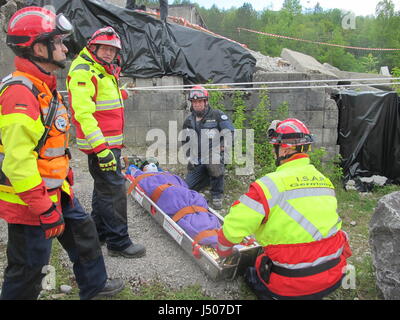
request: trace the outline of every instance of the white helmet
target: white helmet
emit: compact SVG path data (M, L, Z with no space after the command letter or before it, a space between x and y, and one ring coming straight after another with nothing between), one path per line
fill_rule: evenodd
M158 168L156 164L152 163L150 163L144 166L142 171L145 172L158 172Z

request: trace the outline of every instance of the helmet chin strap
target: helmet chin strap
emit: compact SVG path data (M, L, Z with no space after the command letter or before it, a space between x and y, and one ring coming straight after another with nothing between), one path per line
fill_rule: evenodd
M280 145L278 144L279 145L274 145L274 149L276 156L276 163L275 161L276 166L280 166L282 161L289 159L291 157L296 154L301 153L307 152L309 149L309 145L304 145L296 146L295 151L292 153L288 154L284 156L279 156L279 151Z
M276 155L276 159L275 163L277 167L281 165L281 162L289 158L297 152L292 153L284 156L279 156L279 151L280 145L274 145L274 150Z
M95 46L95 50L90 50L88 47L88 49L94 56L93 58L105 68L107 72L117 77L117 79L119 78L119 74L120 70L118 71L117 69L119 68L120 69L119 55L119 51L115 57L113 62L109 63L103 59L98 56L97 53L99 49L99 46L97 45L93 45ZM114 60L117 60L117 63L112 63L116 61Z
M53 43L49 40L45 42L47 49L48 54L48 58L40 57L32 55L34 54L29 54L28 59L31 59L29 60L43 63L49 63L57 66L62 69L64 69L66 66L66 60L60 61L58 61L54 60L53 56L53 52L55 49L55 47Z
M208 101L207 102L203 111L199 112L194 111L193 107L191 106L190 110L195 116L200 117L204 117L207 113L210 107Z

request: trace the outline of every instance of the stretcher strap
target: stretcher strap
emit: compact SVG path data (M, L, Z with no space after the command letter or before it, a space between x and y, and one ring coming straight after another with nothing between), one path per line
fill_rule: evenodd
M175 186L172 184L168 183L159 186L155 189L150 197L151 200L155 203L157 202L161 195L163 191L172 186Z
M151 173L143 174L135 178L132 176L127 175L129 179L132 182L129 188L128 189L127 194L130 194L135 188L139 183L139 182L145 178L153 176L162 174L166 174L170 175L169 173L165 172L160 172L156 173ZM131 177L133 178L130 178Z
M150 177L156 175L156 173L150 173L146 174L143 174L135 178L134 182L133 183L133 189L138 185L140 181L148 177Z
M172 218L173 222L177 222L182 218L188 214L191 214L197 212L208 212L208 209L198 206L188 206L179 210Z
M131 194L131 193L135 187L135 183L134 185L135 179L130 175L126 175L126 176L131 182L131 183L127 191L127 195Z
M205 238L213 236L217 236L218 229L213 229L211 230L206 230L199 232L195 238L194 239L195 242L199 242Z

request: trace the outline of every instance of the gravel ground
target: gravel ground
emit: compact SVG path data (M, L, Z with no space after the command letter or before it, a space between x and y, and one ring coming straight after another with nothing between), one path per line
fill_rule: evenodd
M195 262L194 259L187 254L140 205L129 196L128 199L128 228L130 236L133 242L137 242L146 246L146 256L139 259L132 259L109 257L105 246L103 246L103 253L110 278L120 277L135 285L156 279L160 280L172 288L178 289L187 286L196 284L201 286L206 294L218 299L232 299L236 298L239 291L239 284L237 280L230 282L226 282L222 281L216 282L210 279ZM87 163L86 156L76 148L72 148L73 160L73 164L75 175L75 184L74 189L81 203L89 213L91 210L91 195L93 183L87 168Z
M147 252L145 257L138 259L132 259L109 257L105 246L102 247L109 278L121 277L135 287L142 283L158 279L172 288L177 289L196 284L202 287L203 293L214 298L227 300L239 298L239 281L235 280L230 282L222 281L215 282L208 277L196 263L162 228L147 212L129 196L128 201L128 219L129 233L133 242L137 242L145 245ZM74 189L76 195L85 209L89 212L91 211L91 196L93 183L87 167L87 157L72 145L71 151L73 156L72 165L75 175L75 184ZM5 248L7 240L7 224L0 219L0 278L2 282L3 270L6 264L5 255ZM62 259L72 268L66 254L62 254Z

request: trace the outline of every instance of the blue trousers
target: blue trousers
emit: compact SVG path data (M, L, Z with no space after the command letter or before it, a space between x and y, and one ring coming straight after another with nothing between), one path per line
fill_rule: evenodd
M196 166L190 165L188 167L188 172L185 181L188 185L189 189L199 191L208 186L210 186L211 195L213 199L220 199L223 197L224 189L224 174L223 176L224 168L224 164L217 165L213 165L214 167L219 166L218 170L213 170L212 165L201 164ZM218 171L223 173L218 175L212 171Z
M117 171L103 171L100 169L97 156L93 154L88 155L89 171L94 180L94 187L92 199L92 217L95 222L100 241L106 241L108 249L119 251L123 250L130 246L132 242L129 237L127 222L127 209L126 180L121 171L121 165L119 160L121 155L121 149L111 149L117 161Z
M49 262L51 252L52 240L45 239L44 231L38 226L15 224L8 224L8 235L7 254L8 264L4 273L4 280L0 299L5 300L32 300L37 299L42 287L41 283L45 275L42 270ZM79 294L81 299L89 299L93 297L104 288L107 278L107 274L94 223L90 216L86 213L76 198L71 203L70 198L63 195L62 202L62 210L65 223L65 232L57 239L67 252L72 263L76 281L80 290Z

